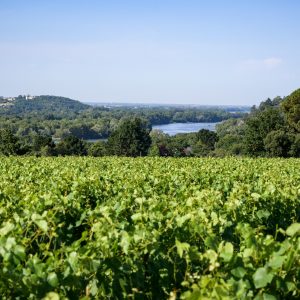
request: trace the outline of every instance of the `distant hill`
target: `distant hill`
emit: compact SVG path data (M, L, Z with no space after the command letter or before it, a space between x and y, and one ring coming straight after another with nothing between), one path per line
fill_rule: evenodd
M4 98L0 99L0 115L19 115L19 116L31 114L46 114L61 115L73 113L78 113L91 107L90 105L84 104L78 101L63 97L44 95L39 96L20 96L13 98Z

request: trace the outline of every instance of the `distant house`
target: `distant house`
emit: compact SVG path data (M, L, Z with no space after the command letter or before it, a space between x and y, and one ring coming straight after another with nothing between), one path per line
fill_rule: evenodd
M26 100L31 100L35 98L36 96L27 95L26 97L25 95Z

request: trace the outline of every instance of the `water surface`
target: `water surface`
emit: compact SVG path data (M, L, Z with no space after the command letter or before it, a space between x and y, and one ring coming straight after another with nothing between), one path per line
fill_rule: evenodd
M171 135L175 135L178 133L186 133L197 132L202 129L207 129L213 131L215 131L216 124L220 123L218 122L216 123L174 123L162 125L158 125L152 126L152 129L156 129L161 130L165 133Z

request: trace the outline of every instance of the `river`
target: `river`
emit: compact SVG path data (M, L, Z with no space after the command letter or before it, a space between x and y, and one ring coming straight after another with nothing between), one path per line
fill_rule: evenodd
M176 135L178 133L186 133L197 132L202 129L207 129L213 131L215 131L215 126L220 123L218 122L214 123L175 123L160 125L156 125L152 126L152 129L156 129L160 130L169 135L172 136ZM101 141L107 141L107 139L86 139L87 142L96 143L94 142Z
M172 136L177 134L178 133L186 133L197 132L202 129L207 129L215 132L215 128L218 123L219 122L216 123L174 123L162 125L158 125L152 126L152 129L157 129L163 131L163 132Z

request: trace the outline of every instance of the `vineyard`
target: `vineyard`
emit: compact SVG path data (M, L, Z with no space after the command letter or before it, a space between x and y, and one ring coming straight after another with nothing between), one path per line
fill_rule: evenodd
M206 158L202 159L146 158L33 158L0 158L0 293L3 299L169 299L249 299L264 300L300 298L300 159L272 159L228 158L222 159Z

